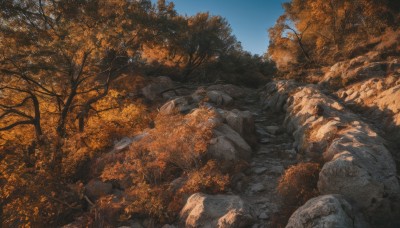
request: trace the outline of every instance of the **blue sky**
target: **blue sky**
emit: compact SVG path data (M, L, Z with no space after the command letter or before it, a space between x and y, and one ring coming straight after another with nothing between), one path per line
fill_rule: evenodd
M193 15L199 12L203 12L207 11L214 15L220 15L226 18L230 24L234 34L241 43L244 49L254 54L261 54L265 53L268 45L268 36L267 29L275 24L276 19L284 12L280 4L289 0L172 0L175 4L176 11L181 14Z

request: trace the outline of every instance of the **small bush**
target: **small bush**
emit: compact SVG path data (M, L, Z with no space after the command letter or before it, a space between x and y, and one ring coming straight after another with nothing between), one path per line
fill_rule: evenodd
M313 163L300 163L291 167L285 171L284 175L281 178L278 185L278 192L280 196L284 199L284 204L290 206L299 206L305 203L309 199L317 195L318 194L317 185L320 168L320 165L317 163Z
M284 227L286 224L290 216L298 207L302 205L311 198L318 195L317 185L320 169L321 169L320 164L316 163L308 162L310 163L300 163L291 167L285 171L279 182L277 189L278 193L281 197L283 201L283 207L280 212L281 213L276 214L272 220L273 227Z

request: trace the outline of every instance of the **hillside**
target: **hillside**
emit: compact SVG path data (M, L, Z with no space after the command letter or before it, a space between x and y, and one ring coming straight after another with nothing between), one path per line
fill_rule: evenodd
M325 1L293 0L282 4L284 12L269 31L270 45L263 57L244 51L225 18L206 12L200 12L192 16L178 14L173 1L79 0L61 1L5 0L0 5L0 227L113 227L156 228L197 227L244 228L285 227L290 228L313 227L400 227L400 5L396 0Z

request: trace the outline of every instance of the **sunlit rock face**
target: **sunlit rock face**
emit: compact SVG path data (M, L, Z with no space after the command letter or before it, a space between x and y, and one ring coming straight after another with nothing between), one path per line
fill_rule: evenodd
M393 213L390 208L393 203L398 203L391 200L398 197L400 190L398 181L396 177L396 167L393 159L385 145L385 141L367 124L360 120L359 116L349 111L341 104L321 92L316 85L295 86L286 81L270 83L265 89L273 92L272 94L264 93L266 108L286 110L286 127L293 135L295 139L295 146L305 157L323 160L325 163L319 175L318 188L321 194L340 194L347 198L366 214L374 220L383 219L376 213L384 210L388 213ZM272 97L275 102L268 101L268 96ZM281 104L280 100L285 100Z
M208 195L200 193L196 193L189 197L185 205L180 213L180 222L183 227L198 228L214 227L227 228L242 228L251 226L253 220L248 206L239 196L231 195Z
M363 227L368 227L368 226L360 215L358 215L355 209L343 196L339 195L324 195L311 199L293 213L288 222L286 228L321 227L331 228L348 227L360 228Z
M344 102L346 106L361 112L373 121L379 121L382 128L389 133L395 138L400 139L400 134L398 130L400 127L400 74L393 74L393 75L383 78L376 77L350 85L336 92L336 96Z

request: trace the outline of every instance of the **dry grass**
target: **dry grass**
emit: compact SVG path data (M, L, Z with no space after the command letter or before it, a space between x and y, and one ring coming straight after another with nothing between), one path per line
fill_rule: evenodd
M291 167L285 171L284 175L281 178L278 185L277 190L283 201L283 206L280 212L274 215L272 221L273 227L284 227L286 224L290 216L298 207L302 205L310 199L318 195L317 185L319 173L321 169L320 164L308 162L309 163L300 163Z

